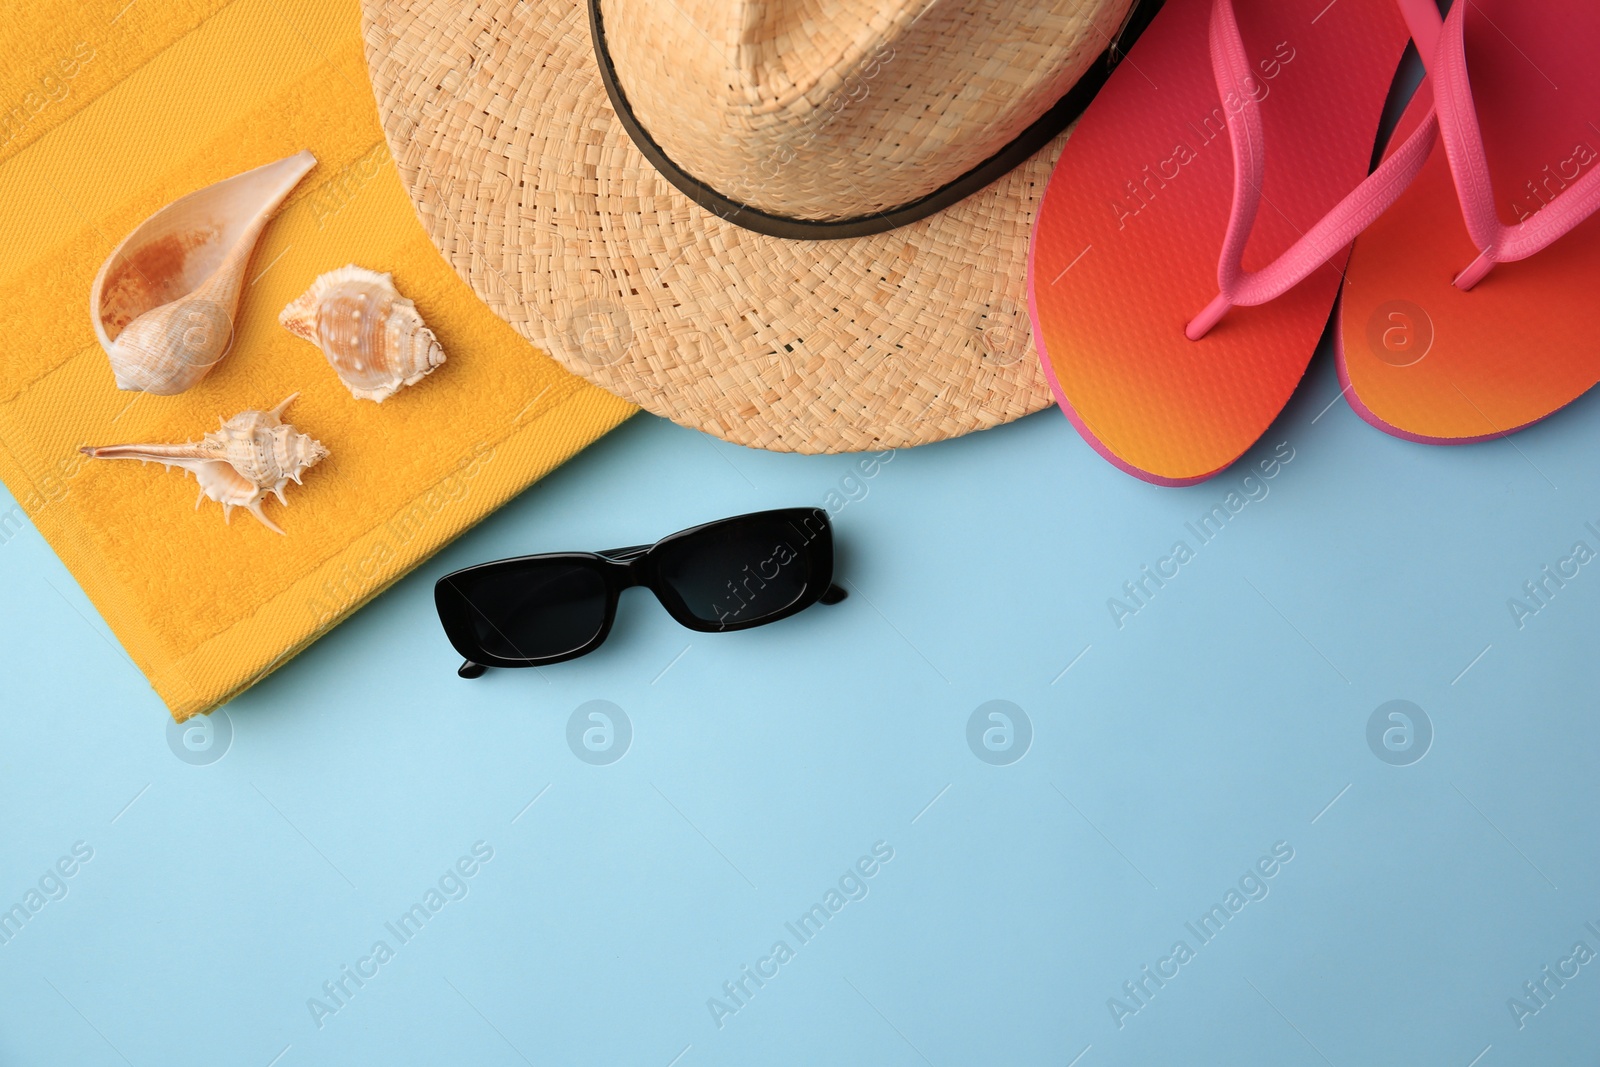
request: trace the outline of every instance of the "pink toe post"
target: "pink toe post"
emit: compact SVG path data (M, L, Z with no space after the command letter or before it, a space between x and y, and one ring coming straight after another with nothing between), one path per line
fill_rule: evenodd
M1428 158L1439 130L1437 118L1432 112L1395 152L1273 262L1259 271L1245 273L1241 261L1258 213L1265 170L1265 141L1259 101L1250 89L1254 73L1240 34L1231 0L1213 0L1209 29L1211 59L1219 96L1234 117L1227 124L1234 166L1232 205L1218 265L1219 295L1186 326L1185 336L1198 342L1236 305L1261 305L1283 294L1336 255L1401 196ZM1402 9L1427 0L1402 0Z
M1424 58L1434 88L1439 129L1462 208L1466 229L1481 254L1453 280L1458 289L1469 290L1486 276L1495 264L1527 258L1565 235L1600 208L1600 169L1590 171L1523 221L1510 227L1501 223L1495 207L1489 167L1466 66L1464 26L1468 0L1458 0L1441 26L1429 0L1401 0L1402 9ZM1431 14L1433 45L1424 39Z

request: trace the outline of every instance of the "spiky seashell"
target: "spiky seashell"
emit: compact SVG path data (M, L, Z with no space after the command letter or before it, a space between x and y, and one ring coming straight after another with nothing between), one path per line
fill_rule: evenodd
M296 184L317 163L310 151L304 151L190 193L153 214L123 240L101 267L90 289L90 316L98 339L107 353L118 388L167 395L179 394L204 378L229 351L233 338L233 323L251 256L267 223Z
M299 394L294 394L269 411L248 410L222 422L220 430L206 434L201 441L181 444L132 444L81 448L85 455L99 459L134 459L184 468L194 474L201 488L195 507L208 497L223 504L225 520L231 520L231 508L242 507L275 533L284 532L263 514L262 502L269 492L287 507L283 489L290 480L300 485L302 473L329 455L325 446L281 420L283 413Z
M446 360L433 331L427 328L412 301L400 295L388 273L379 273L352 264L321 275L303 295L284 308L278 320L291 333L317 344L355 397L381 402L403 387L415 384Z

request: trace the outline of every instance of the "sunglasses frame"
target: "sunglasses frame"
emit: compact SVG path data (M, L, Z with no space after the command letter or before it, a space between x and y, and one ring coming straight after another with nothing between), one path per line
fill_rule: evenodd
M584 656L604 643L614 625L622 591L635 587L647 587L676 622L698 632L732 632L783 620L817 603L832 604L845 598L845 591L832 584L834 557L831 521L823 507L799 507L756 512L700 524L664 537L655 543L595 552L551 552L496 560L449 572L435 583L435 605L449 642L466 661L457 672L466 679L481 676L488 667L513 668L546 666ZM807 535L799 558L807 566L802 594L791 604L758 618L729 622L713 622L696 617L682 597L661 576L658 563L662 549L722 525L745 523L755 520L785 520ZM451 580L510 564L523 564L532 561L563 561L592 570L605 582L606 611L604 621L595 636L577 648L551 656L510 659L486 652L477 638L472 613L478 610Z

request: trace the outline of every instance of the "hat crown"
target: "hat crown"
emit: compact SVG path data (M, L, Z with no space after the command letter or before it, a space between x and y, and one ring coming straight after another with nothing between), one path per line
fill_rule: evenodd
M950 183L1002 149L1062 97L1106 48L1128 12L1129 0L745 0L599 0L607 50L633 117L675 166L727 198L781 217L829 221L873 215L918 199Z

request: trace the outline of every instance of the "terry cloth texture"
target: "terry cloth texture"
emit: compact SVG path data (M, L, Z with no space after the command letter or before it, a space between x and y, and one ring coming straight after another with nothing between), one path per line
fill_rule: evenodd
M357 4L341 0L79 0L71 4L20 5L0 25L6 60L0 78L0 328L8 340L0 364L0 475L177 719L212 710L266 675L445 544L634 412L634 407L566 372L487 309L436 252L415 215L386 146L366 75ZM115 245L152 212L187 192L304 149L319 159L268 227L251 264L230 353L203 383L174 398L118 391L88 318L89 283ZM284 331L275 318L317 275L352 262L389 273L436 333L449 360L429 377L380 405L352 397L315 346ZM194 504L198 484L181 470L80 457L80 445L196 440L239 411L269 408L299 391L286 419L327 446L332 455L287 489L289 509L269 498L266 511L288 534L280 537L240 511L227 526L217 503Z

